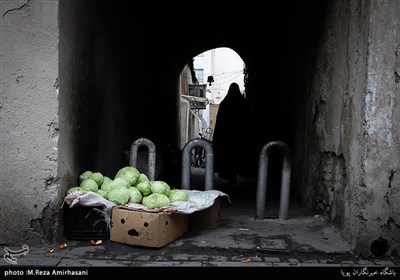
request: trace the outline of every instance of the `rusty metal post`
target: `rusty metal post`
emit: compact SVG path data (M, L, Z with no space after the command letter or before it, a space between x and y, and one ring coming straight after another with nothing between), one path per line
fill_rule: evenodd
M148 172L147 177L148 175L149 180L155 180L155 176L156 156L156 149L154 144L151 140L144 138L139 138L131 145L129 162L130 166L136 167L137 166L138 156L138 151L139 147L143 146L147 147L148 153Z
M284 220L288 219L288 213L290 194L291 165L290 152L288 147L286 143L279 141L273 141L264 145L260 153L259 162L259 167L257 185L256 212L256 219L263 219L265 215L265 207L267 188L268 162L268 155L272 147L277 146L283 150L282 177L281 178L280 204L279 209L279 219Z
M213 149L210 142L200 138L194 138L186 143L183 148L182 155L182 172L181 188L189 190L191 183L191 151L196 147L202 147L205 151L205 190L214 190L214 154Z

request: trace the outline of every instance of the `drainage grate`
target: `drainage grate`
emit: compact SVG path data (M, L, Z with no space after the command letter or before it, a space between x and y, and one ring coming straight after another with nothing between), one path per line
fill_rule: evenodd
M260 248L261 250L276 251L284 251L287 249L287 245L283 239L269 239L261 238L260 241Z

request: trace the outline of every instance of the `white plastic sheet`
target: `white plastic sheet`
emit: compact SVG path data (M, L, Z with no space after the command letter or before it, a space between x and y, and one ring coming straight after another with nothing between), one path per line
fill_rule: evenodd
M128 209L149 212L159 212L163 211L174 212L184 214L190 214L194 212L203 210L213 205L215 199L221 196L226 196L229 201L229 196L221 191L215 190L202 191L194 190L186 190L189 196L188 201L176 201L165 207L156 209L150 209L141 204L129 203L125 205L118 206L123 208ZM64 199L64 203L68 204L70 208L78 205L92 207L100 207L105 220L109 224L111 216L112 208L118 205L93 192L75 192L67 195Z

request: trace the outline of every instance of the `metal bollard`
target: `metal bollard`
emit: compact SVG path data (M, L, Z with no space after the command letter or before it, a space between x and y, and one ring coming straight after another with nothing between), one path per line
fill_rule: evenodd
M213 149L209 141L199 138L194 138L186 143L183 148L182 155L182 173L181 188L189 190L191 182L191 151L196 147L202 147L205 151L205 190L212 190L214 187L214 154Z
M267 188L268 162L268 154L270 150L273 146L279 146L283 151L283 160L282 167L281 188L280 196L279 215L279 219L284 220L288 220L288 212L290 193L291 165L290 152L288 147L286 143L279 141L273 141L264 145L260 153L257 186L256 211L256 219L263 219L265 214L265 207Z
M139 147L144 146L146 146L148 150L148 172L147 177L148 175L149 180L155 180L155 175L156 153L156 149L154 144L151 140L144 138L139 138L131 145L130 154L129 164L134 167L137 166L138 156L137 157Z

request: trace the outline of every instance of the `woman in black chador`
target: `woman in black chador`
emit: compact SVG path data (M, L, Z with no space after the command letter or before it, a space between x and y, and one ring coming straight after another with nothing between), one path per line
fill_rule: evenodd
M247 101L241 93L238 83L232 83L229 88L228 92L226 96L219 105L213 137L212 145L213 145L215 160L215 170L220 178L228 180L228 185L234 185L237 181L236 174L246 179L254 174L254 139L253 122Z

